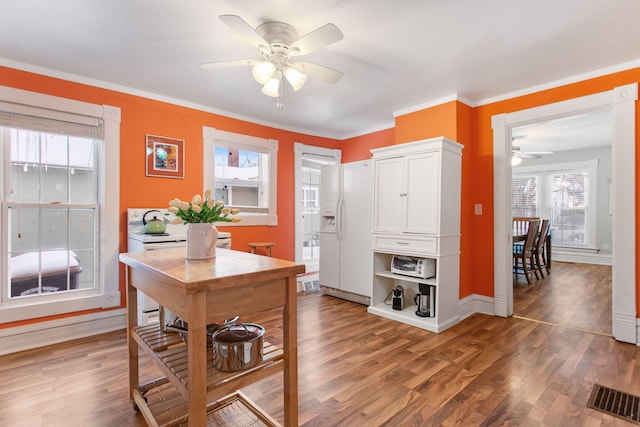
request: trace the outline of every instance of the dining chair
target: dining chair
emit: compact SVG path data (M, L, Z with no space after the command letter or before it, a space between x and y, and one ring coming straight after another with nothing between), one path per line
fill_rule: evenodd
M534 248L538 234L540 225L540 220L530 220L528 223L527 234L523 244L520 245L516 244L513 245L513 261L514 259L513 270L514 274L524 274L528 284L532 284L529 275L534 274L537 280L539 279L536 264L534 252ZM518 267L521 262L522 266Z
M529 221L535 220L539 220L539 217L513 217L513 231L514 235L523 235L527 233L529 225Z
M549 240L550 230L550 220L548 219L542 220L542 221L539 233L533 250L537 268L543 278L544 278L543 267L547 272L547 274L550 274L549 262L547 254L547 245Z

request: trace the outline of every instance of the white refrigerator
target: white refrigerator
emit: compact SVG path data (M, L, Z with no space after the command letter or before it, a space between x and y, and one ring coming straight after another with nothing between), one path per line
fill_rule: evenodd
M365 160L342 164L324 166L321 171L320 200L320 210L321 216L320 237L319 281L323 293L364 304L369 305L372 291L373 258L371 248L371 236L373 220L373 161Z

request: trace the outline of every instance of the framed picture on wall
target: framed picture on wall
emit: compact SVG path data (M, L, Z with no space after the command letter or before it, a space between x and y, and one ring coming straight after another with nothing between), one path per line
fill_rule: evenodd
M184 178L184 140L147 134L146 137L146 175L151 176L173 178Z

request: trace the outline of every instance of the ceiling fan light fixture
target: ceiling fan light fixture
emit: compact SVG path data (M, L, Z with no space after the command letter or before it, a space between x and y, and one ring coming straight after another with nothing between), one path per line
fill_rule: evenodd
M260 84L266 84L271 78L276 70L275 65L268 61L259 61L254 64L252 68L252 74L255 80Z
M272 97L279 97L280 93L281 80L282 76L280 72L276 71L268 81L264 85L261 91L266 95Z
M292 67L286 66L284 73L285 77L292 87L294 91L298 91L306 83L307 75L299 71Z

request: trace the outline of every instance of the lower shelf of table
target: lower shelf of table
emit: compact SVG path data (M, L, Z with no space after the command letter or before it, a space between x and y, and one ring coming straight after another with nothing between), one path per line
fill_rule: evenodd
M176 387L183 397L186 397L189 385L187 345L182 340L177 333L163 332L158 323L135 327L131 332L132 336L139 346L157 365L163 373ZM212 349L207 348L207 393L209 401L213 400L261 379L283 370L285 363L283 350L272 344L265 341L263 345L263 360L254 367L243 371L229 372L220 371L214 367Z
M137 406L147 419L151 415L156 425L163 427L188 427L187 403L171 384L165 381L160 381L159 383L150 387L142 387L134 392L134 400ZM262 410L241 391L237 391L207 405L207 426L233 426L280 427L279 423Z

